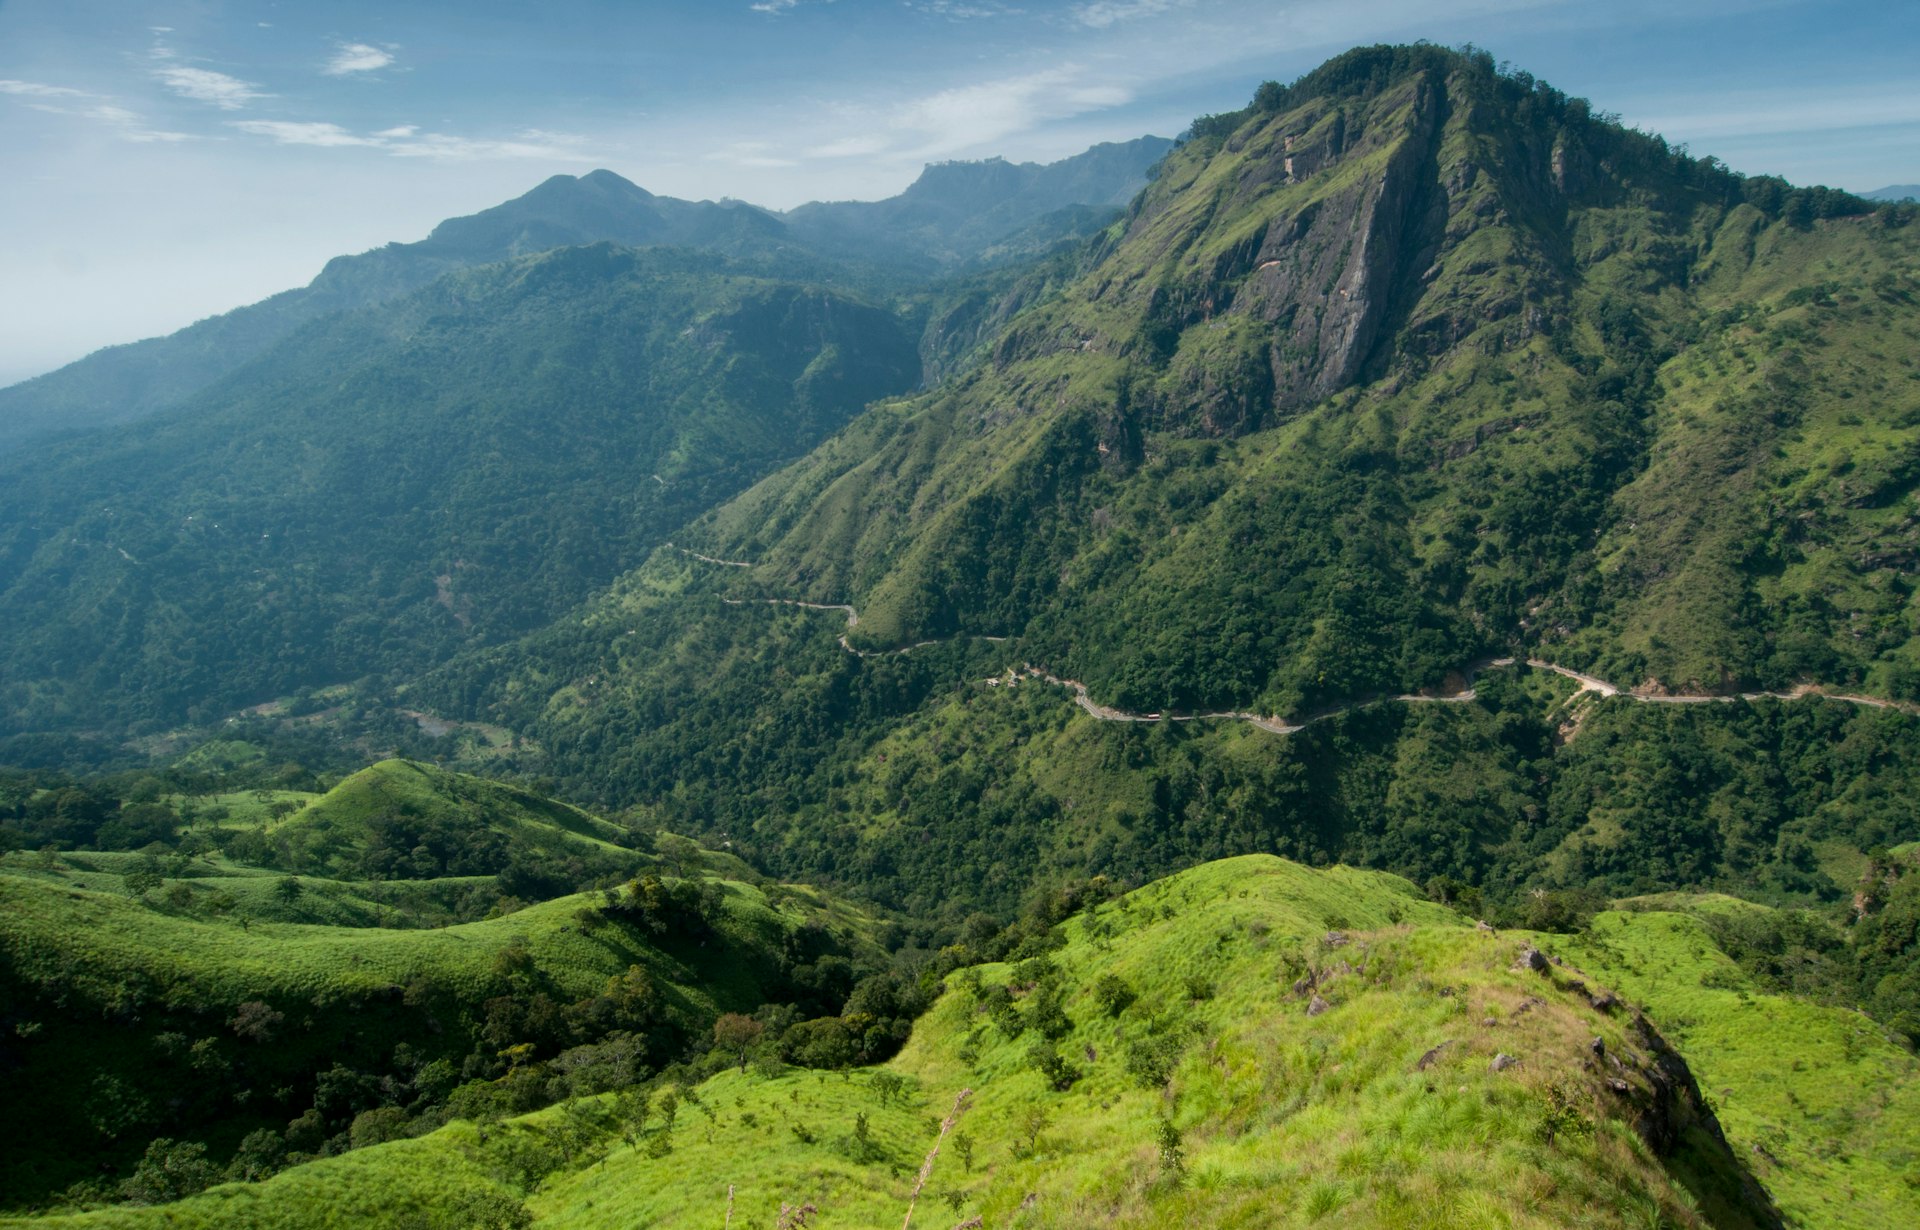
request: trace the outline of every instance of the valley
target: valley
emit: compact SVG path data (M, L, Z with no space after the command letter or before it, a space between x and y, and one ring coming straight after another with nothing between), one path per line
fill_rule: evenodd
M1730 171L1475 50L1361 46L1166 139L1103 144L1057 163L936 162L895 198L773 209L657 196L608 171L555 176L517 199L328 267L310 286L0 392L0 1072L0 1227L60 1227L1129 1226L1882 1227L1920 1218L1920 225L1914 206Z

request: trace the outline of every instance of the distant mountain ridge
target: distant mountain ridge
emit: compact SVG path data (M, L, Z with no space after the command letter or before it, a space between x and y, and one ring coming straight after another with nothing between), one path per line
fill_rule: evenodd
M1892 185L1861 194L1865 199L1879 201L1905 201L1920 200L1920 184L1905 184L1901 185Z
M980 256L996 243L1046 218L1079 208L1098 211L1124 206L1145 182L1145 172L1175 146L1170 139L1148 136L1124 143L1101 143L1077 156L1050 164L1012 163L999 159L931 164L901 195L875 202L813 202L782 215L794 234L825 251L873 256L876 243L900 260L953 264ZM1069 220L1061 219L1061 233L1076 231Z
M998 241L1025 234L1015 249L1042 247L1059 235L1083 233L1090 220L1070 212L1092 206L1098 223L1144 183L1147 170L1173 143L1149 136L1123 145L1103 145L1052 165L1009 164L1001 160L933 165L904 193L891 201L805 205L788 216L739 201L689 201L655 195L608 170L553 176L519 198L439 224L426 239L332 259L310 284L202 321L172 334L104 349L52 372L0 390L0 453L34 438L135 421L188 400L308 323L331 313L379 304L422 288L450 272L558 248L607 241L634 247L675 246L739 257L795 258L821 251L831 260L888 265L894 276L918 279L980 257ZM1070 213L1050 228L1043 220L1062 210Z

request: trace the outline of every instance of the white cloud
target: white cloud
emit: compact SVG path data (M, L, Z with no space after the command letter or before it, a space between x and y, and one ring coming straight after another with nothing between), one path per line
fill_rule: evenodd
M270 138L279 144L325 147L381 146L386 143L379 138L358 136L338 125L326 122L308 122L254 120L250 121L231 121L231 126L240 131Z
M389 142L386 147L394 156L435 159L452 162L520 159L577 162L586 163L600 160L596 155L571 141L557 142L536 135L507 140L465 138L433 133L427 133L404 141Z
M0 79L0 93L21 96L44 98L67 97L93 97L85 91L76 89L8 79Z
M270 139L277 144L326 148L366 148L382 150L393 156L465 162L491 160L595 161L597 157L585 149L585 137L527 129L508 139L475 139L436 133L421 133L415 125L402 125L362 135L332 122L249 120L228 122L237 131Z
M1081 67L1069 64L1036 73L952 88L911 101L895 113L890 126L913 136L917 156L938 157L971 149L1050 120L1062 119L1131 102L1132 92L1118 85L1089 82Z
M1021 14L1026 10L992 0L983 3L966 0L907 0L908 7L957 20L998 17Z
M1102 29L1140 18L1157 16L1176 9L1190 7L1192 0L1093 0L1093 2L1080 5L1072 10L1073 18L1083 25L1098 29Z
M239 110L254 100L270 97L256 85L216 71L173 64L164 64L155 70L155 76L171 90L182 97L211 104L223 110Z
M326 74L339 76L382 69L392 64L395 58L389 50L363 43L349 43L340 45L332 58L322 70Z
M792 9L798 5L799 0L761 0L748 6L751 11L769 14L776 14L783 13Z

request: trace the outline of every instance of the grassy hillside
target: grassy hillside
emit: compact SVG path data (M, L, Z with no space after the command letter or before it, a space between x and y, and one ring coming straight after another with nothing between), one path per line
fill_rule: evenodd
M455 896L466 882L421 882L391 896L381 886L274 877L261 887L288 912L312 898L345 926L264 922L238 883L266 877L164 878L137 894L103 891L104 861L141 856L75 855L76 873L61 858L16 856L0 873L0 1008L11 1105L0 1185L13 1203L44 1201L70 1188L75 1198L117 1191L154 1138L208 1148L212 1167L263 1167L432 1129L456 1106L526 1109L562 1095L627 1083L672 1060L721 1013L795 1000L817 1012L837 1006L855 975L881 962L865 915L810 891L719 880L644 879L631 888L564 897L476 923L401 931L371 923L400 921L409 897ZM816 977L814 963L825 958L839 973Z
M1736 1151L1744 1155L1795 1225L1866 1228L1905 1224L1920 1214L1920 1192L1913 1180L1920 1161L1920 1066L1909 1047L1857 1011L1818 1004L1794 995L1771 992L1724 953L1702 916L1764 912L1764 908L1728 897L1679 897L1638 902L1632 912L1606 912L1595 918L1591 931L1562 945L1567 957L1643 1005L1687 1058Z
M1082 911L1063 924L1064 946L1043 955L959 971L896 1060L847 1074L732 1067L667 1098L600 1097L480 1129L457 1122L425 1138L297 1168L259 1187L225 1187L177 1205L30 1223L79 1226L216 1225L223 1218L287 1227L338 1225L342 1206L378 1225L410 1224L429 1201L522 1199L536 1226L771 1225L783 1206L814 1205L814 1226L892 1225L919 1192L913 1224L1126 1225L1431 1224L1437 1210L1458 1226L1736 1226L1777 1224L1660 1037L1627 1011L1600 1008L1564 969L1516 967L1525 939L1480 932L1392 877L1343 869L1315 871L1268 857L1214 863ZM473 1225L525 1225L510 1209Z
M268 823L228 845L232 852L249 861L305 873L357 873L371 878L430 879L448 875L495 875L517 864L558 864L553 873L578 886L600 875L631 873L641 864L632 847L651 843L627 830L573 807L523 789L401 760L388 760L363 769L278 822Z

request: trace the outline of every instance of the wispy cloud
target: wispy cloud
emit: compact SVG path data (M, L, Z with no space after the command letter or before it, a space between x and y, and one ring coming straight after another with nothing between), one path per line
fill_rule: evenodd
M176 142L194 139L190 134L150 128L142 115L113 102L105 96L81 89L15 80L0 80L0 93L24 98L28 107L41 112L90 120L110 127L122 139L139 143Z
M87 91L77 89L9 79L0 79L0 93L37 98L92 97Z
M256 85L216 71L169 64L155 70L155 76L174 93L189 99L211 104L223 110L238 110L255 100L270 97Z
M905 0L907 7L956 20L964 20L1010 16L1025 13L1025 9L992 0L916 0Z
M394 156L434 159L448 161L523 160L563 161L584 163L602 160L591 151L583 137L528 130L508 139L480 139L425 133L403 140L390 142L387 147Z
M508 138L471 138L421 131L414 125L400 125L362 135L332 122L312 121L242 120L229 122L230 127L246 134L263 137L281 145L327 148L367 148L380 150L397 157L424 158L448 161L532 160L588 162L597 160L583 136L532 129L524 130Z
M1093 80L1077 65L1068 64L1039 72L951 88L909 102L895 113L890 126L913 144L916 156L936 157L967 150L1029 128L1043 121L1062 119L1131 102L1132 94L1126 87Z
M749 5L751 11L767 14L778 14L786 12L794 8L799 4L801 0L760 0Z
M333 56L322 70L325 74L339 76L374 71L393 65L395 58L390 50L363 43L347 43L339 45Z
M874 136L844 137L805 150L806 156L813 158L838 158L865 157L884 152L889 144L885 138Z
M1173 10L1191 7L1193 0L1092 0L1092 2L1079 5L1071 10L1073 18L1084 26L1102 29L1137 19L1157 16Z
M255 100L272 97L256 84L216 71L186 65L173 49L159 39L172 31L170 27L156 26L151 28L156 38L149 57L157 66L153 71L153 76L174 93L185 98L210 104L222 110L239 110Z

